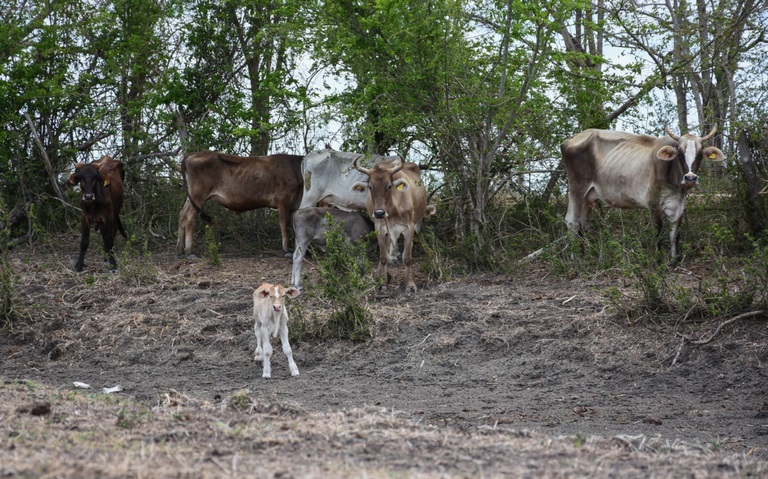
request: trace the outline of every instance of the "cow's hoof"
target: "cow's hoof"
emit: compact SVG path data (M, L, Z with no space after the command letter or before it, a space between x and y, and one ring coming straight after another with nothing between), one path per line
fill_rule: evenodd
M284 251L283 253L283 257L288 258L292 260L293 256L293 252L288 251Z
M408 294L412 294L416 293L417 289L416 286L408 286L410 287L406 287L406 289L405 289Z

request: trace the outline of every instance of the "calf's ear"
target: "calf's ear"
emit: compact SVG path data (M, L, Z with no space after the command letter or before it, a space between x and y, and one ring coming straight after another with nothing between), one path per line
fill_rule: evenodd
M724 155L722 151L716 147L708 147L703 149L703 156L714 162L719 162L724 160Z
M298 297L296 296L300 295L300 290L294 287L290 287L285 290L285 294L289 297L292 298Z
M253 294L254 297L265 298L269 296L270 295L269 290L272 286L271 284L267 283L263 283L260 287L255 290Z
M656 155L657 159L664 161L670 161L676 158L677 154L677 150L670 146L665 146L658 150Z

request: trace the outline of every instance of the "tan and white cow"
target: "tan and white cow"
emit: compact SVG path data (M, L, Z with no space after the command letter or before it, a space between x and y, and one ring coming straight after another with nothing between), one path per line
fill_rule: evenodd
M268 283L264 283L253 292L253 306L254 330L257 340L257 345L254 356L254 360L263 362L263 378L271 378L271 358L273 349L270 341L272 337L280 336L283 351L287 358L291 376L299 376L299 371L292 355L292 351L288 338L288 313L284 302L287 297L294 298L300 294L299 290L293 287L287 288L281 285L276 285Z
M195 218L198 213L207 221L211 220L202 210L203 204L210 199L230 210L239 213L264 207L277 209L281 231L283 252L287 256L292 256L288 244L288 229L291 222L291 213L299 207L302 196L303 182L301 172L302 156L281 154L267 156L243 157L211 151L204 151L187 155L181 162L181 172L187 192L187 199L179 214L179 226L177 248L177 254L192 256L192 243Z
M679 249L680 225L685 208L687 193L698 183L698 171L704 157L716 162L724 160L723 152L715 147L704 147L702 143L715 136L716 126L708 135L701 137L689 133L678 137L665 126L667 136L660 138L614 131L591 129L581 132L561 144L562 157L566 170L569 184L568 205L565 221L570 230L581 234L587 228L589 215L599 200L611 207L627 209L649 209L661 234L664 217L671 223L670 239L672 260L676 262Z
M415 234L423 218L435 213L435 207L427 204L427 193L420 176L420 168L414 163L397 162L393 164L388 162L379 163L368 169L360 167L355 159L353 166L368 177L368 181L355 183L352 187L355 191L368 190L367 209L369 216L373 219L377 237L380 255L376 276L383 290L387 287L390 279L387 270L389 259L393 257L396 250L399 237L404 235L404 244L402 256L406 270L404 280L406 291L411 292L416 291L412 268L412 250Z

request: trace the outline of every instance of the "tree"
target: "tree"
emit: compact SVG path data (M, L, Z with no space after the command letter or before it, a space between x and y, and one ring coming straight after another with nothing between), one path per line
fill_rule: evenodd
M190 55L189 61L179 69L169 89L167 100L176 103L184 121L189 128L193 150L212 147L253 155L267 155L274 141L279 139L299 123L300 117L294 113L293 102L302 101L304 93L293 76L301 51L307 4L289 1L229 0L222 2L207 0L191 0L185 2L185 9L190 12L185 34L185 49Z

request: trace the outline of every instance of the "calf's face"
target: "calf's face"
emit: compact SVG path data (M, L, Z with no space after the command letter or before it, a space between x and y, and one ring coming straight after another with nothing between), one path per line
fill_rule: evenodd
M254 293L254 298L258 299L267 305L274 314L280 314L283 310L286 297L294 298L300 294L300 291L294 287L289 287L287 288L281 285L275 285L267 283L263 283Z

